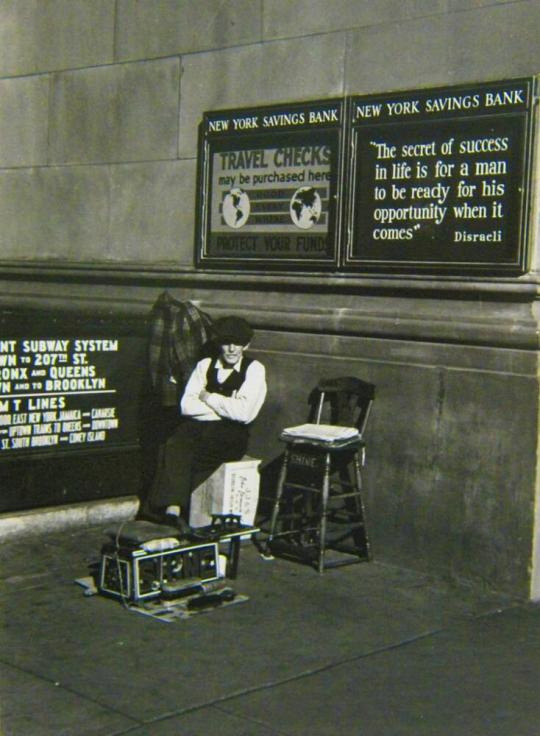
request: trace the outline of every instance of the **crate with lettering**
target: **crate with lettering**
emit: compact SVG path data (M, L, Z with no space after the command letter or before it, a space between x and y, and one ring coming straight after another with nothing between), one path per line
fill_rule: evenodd
M258 504L260 475L258 470L261 460L245 456L242 460L224 463L203 483L196 488L191 495L190 510L190 524L194 529L211 524L213 514L232 514L240 516L242 524L250 526L254 524Z

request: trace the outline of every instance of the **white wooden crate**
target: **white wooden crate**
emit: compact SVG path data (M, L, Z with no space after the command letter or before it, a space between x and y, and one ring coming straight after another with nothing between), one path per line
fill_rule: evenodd
M211 521L211 514L235 514L241 516L241 523L250 526L254 524L257 508L259 493L259 467L261 460L245 456L242 460L223 464L203 483L194 490L191 496L190 513L190 526L196 528L209 525Z

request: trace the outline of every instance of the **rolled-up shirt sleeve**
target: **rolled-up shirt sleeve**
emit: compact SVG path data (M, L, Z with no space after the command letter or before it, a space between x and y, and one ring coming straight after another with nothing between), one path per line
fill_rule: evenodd
M253 421L258 414L264 402L267 390L265 368L259 361L253 360L246 371L246 377L241 387L230 397L215 393L211 393L207 401L207 407L214 411L220 417L247 424Z
M206 376L211 359L207 358L198 362L187 383L180 404L180 408L182 415L187 416L203 421L211 421L219 420L220 416L207 404L199 399L199 395L206 385Z

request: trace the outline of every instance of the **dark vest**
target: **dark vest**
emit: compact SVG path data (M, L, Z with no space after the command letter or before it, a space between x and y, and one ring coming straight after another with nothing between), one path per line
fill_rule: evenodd
M207 371L206 380L206 390L212 393L217 393L229 397L242 386L245 380L247 370L253 359L244 355L241 360L240 371L233 369L231 373L225 381L220 384L217 379L218 367L218 359L212 360Z

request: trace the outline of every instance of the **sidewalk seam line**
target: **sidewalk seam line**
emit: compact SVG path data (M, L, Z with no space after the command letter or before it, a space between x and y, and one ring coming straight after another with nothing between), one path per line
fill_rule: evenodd
M268 690L319 674L329 671L343 665L350 664L363 659L404 647L430 637L437 636L452 629L453 625L435 629L388 646L366 652L362 654L347 658L305 671L289 677L255 686L222 696L210 701L160 715L141 724L146 726L180 716L186 715L209 707L213 707L226 713L236 715L228 712L225 708L220 708L219 705L244 696ZM140 726L137 725L111 735L112 736L125 736ZM491 612L472 617L474 619L495 615L506 609L498 609Z

